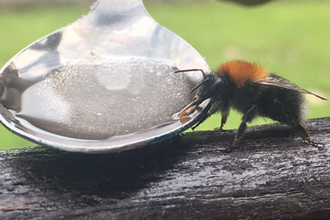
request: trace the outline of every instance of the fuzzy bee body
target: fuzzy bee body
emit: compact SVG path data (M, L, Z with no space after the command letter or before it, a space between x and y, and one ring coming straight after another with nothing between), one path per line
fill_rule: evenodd
M180 112L178 116L183 117L187 114L188 110L195 110L205 99L210 99L210 109L198 123L193 127L195 128L211 115L219 111L222 115L221 119L220 130L222 130L227 120L231 109L234 109L243 114L241 123L238 129L232 145L234 146L238 144L242 138L246 129L248 123L257 117L266 117L290 126L306 141L311 144L315 144L311 139L303 124L304 120L305 99L303 93L315 95L317 97L326 100L326 99L306 90L300 88L289 81L275 74L267 73L261 65L250 63L243 61L230 61L219 66L218 70L205 77L204 81L196 87L197 92L191 104Z
M227 105L222 108L225 109L230 109L230 106L243 114L248 111L254 106L256 106L256 111L255 116L266 117L285 124L291 125L292 123L290 119L295 115L300 122L302 122L304 118L305 100L304 96L299 92L295 90L288 90L273 88L274 87L264 88L259 85L255 85L251 82L247 81L244 87L238 89L233 91L232 95L229 95L228 99L230 100ZM271 74L270 77L273 78L280 79L283 81L290 82L274 74ZM291 115L291 117L287 117L285 114Z

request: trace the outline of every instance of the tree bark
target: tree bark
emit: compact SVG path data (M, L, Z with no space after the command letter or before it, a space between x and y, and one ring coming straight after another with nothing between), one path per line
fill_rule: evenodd
M329 154L330 126L330 118L312 120L307 123L312 139L324 143L325 147L316 147L305 144L295 133L278 124L250 127L241 144L229 154L222 150L233 141L234 131L221 132L215 131L190 133L159 144L117 154L90 155L64 152L43 147L27 148L0 152L0 219L134 219L270 219L330 219L330 159Z

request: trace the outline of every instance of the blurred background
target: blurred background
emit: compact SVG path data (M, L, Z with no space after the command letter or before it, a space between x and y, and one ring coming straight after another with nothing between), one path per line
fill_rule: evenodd
M234 59L241 59L260 63L269 71L282 76L305 88L330 99L330 0L277 0L264 4L252 6L259 2L264 2L268 0L250 0L248 5L246 0L225 0L221 1L213 0L144 0L146 7L151 16L161 24L179 35L197 49L201 55L205 57L210 67L215 69L220 63ZM0 0L0 63L1 67L12 57L22 49L39 38L75 20L88 12L93 0ZM330 117L330 101L325 102L317 99L312 96L306 96L308 103L308 118ZM0 131L0 150L30 146L35 145L12 134L1 126ZM220 115L214 115L197 129L200 130L212 130L220 125ZM232 129L237 128L240 122L240 117L236 112L232 112L224 129ZM271 122L262 118L252 122L253 125Z

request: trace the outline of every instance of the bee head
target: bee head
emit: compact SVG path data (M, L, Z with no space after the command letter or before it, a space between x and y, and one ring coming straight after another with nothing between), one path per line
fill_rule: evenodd
M219 92L224 84L222 79L212 74L206 76L203 81L194 88L193 88L191 92L193 92L197 90L196 94L193 99L192 102L179 113L179 117L181 117L187 114L189 114L189 112L193 111L202 103L207 99L212 98L210 99L214 98L219 95Z
M204 80L192 90L192 92L198 89L196 94L193 99L193 103L196 105L198 105L202 103L204 101L209 98L212 98L218 95L219 94L219 90L221 90L223 84L223 80L218 77L217 77L213 75L209 75L211 76L207 76L205 80Z

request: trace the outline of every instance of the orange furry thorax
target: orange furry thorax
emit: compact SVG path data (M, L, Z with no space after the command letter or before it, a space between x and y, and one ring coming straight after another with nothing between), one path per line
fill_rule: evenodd
M269 74L265 71L261 65L254 63L250 63L243 61L235 60L233 61L229 61L219 66L218 71L221 74L228 74L228 75L239 88L243 86L247 80L251 80L262 79L266 78Z

